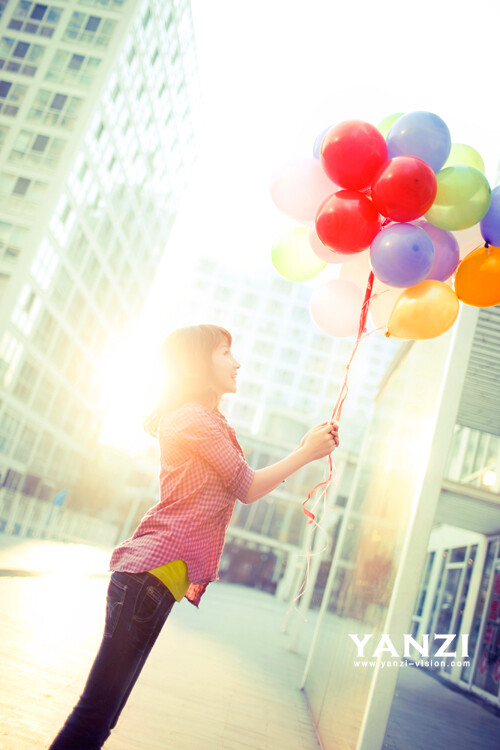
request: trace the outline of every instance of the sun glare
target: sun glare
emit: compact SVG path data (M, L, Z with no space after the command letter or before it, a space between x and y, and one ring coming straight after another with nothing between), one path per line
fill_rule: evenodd
M128 451L136 452L145 447L150 440L142 428L143 420L154 404L161 382L161 374L157 354L159 347L158 342L137 334L120 341L113 350L109 351L102 360L99 369L101 384L101 411L103 415L103 425L100 438L102 443L109 444Z

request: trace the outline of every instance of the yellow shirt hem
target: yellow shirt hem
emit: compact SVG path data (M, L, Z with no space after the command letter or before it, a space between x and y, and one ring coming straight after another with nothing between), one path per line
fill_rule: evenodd
M185 595L190 585L186 563L181 560L175 560L151 570L149 572L159 579L171 592L177 601L181 601Z

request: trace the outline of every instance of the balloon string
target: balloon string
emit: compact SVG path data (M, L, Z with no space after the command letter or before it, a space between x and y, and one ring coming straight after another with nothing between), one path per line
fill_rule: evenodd
M334 509L326 504L326 497L329 487L335 483L336 468L331 455L326 456L327 463L326 478L315 486L308 494L302 505L303 512L308 518L307 525L313 525L326 535L326 545L321 551L312 553L310 548L313 534L311 534L306 552L300 554L307 558L306 575L297 595L292 602L292 608L296 609L295 604L304 593L309 580L310 564L312 557L322 554L328 546L329 542L328 534L317 521L313 512L319 502L323 499L323 519L327 508ZM343 382L339 390L336 402L329 423L340 420L343 406L348 393L348 385L349 371L353 360L362 339L371 334L367 334L366 323L371 299L373 295L374 274L372 270L369 275L363 303L361 308L357 338L349 360L346 366ZM306 505L321 488L321 491L310 511Z

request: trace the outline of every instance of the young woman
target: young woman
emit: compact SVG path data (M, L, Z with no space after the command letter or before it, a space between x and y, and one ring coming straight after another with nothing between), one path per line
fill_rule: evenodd
M96 750L101 747L114 727L147 658L175 602L185 598L197 607L209 583L216 580L226 532L237 499L246 504L254 502L271 492L284 480L307 463L328 455L338 444L338 426L327 422L309 431L295 450L281 461L256 471L248 466L234 432L218 408L223 394L235 392L239 364L231 353L232 338L227 330L213 325L200 325L175 330L164 343L162 352L166 381L163 396L144 426L160 440L160 501L146 513L132 537L119 545L112 553L104 630L102 641L81 697L49 750Z

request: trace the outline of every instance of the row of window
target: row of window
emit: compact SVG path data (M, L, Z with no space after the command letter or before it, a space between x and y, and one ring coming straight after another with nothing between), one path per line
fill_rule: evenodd
M4 407L0 414L0 454L10 457L14 460L29 466L30 470L43 476L50 476L52 480L58 480L65 483L73 483L78 477L82 460L82 456L79 452L56 440L52 434L46 431L39 430L29 423L23 423L22 416L13 410Z
M61 19L64 9L54 5L32 2L28 0L19 0L8 24L9 29L50 39ZM77 42L104 48L108 46L118 21L87 13L75 11L73 12L62 36L63 41L72 42Z
M98 57L73 53L63 50L57 50L45 75L45 80L53 82L87 87L91 85L94 79L102 60ZM46 47L41 45L17 40L12 37L0 37L0 70L32 77L36 74L39 64L43 57Z
M41 88L37 92L26 117L26 121L37 122L49 126L54 126L69 130L73 128L83 102L83 98L55 92ZM28 90L28 86L18 84L5 80L0 80L0 114L7 116L16 116Z
M43 57L46 48L43 45L17 40L11 37L4 36L0 38L0 70L4 70L11 73L17 73L31 77L33 77L37 71L39 63Z

